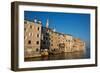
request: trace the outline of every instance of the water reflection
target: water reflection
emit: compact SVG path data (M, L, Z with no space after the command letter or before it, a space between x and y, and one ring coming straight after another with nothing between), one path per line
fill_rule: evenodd
M53 55L51 55L43 57L29 58L25 59L25 61L39 61L52 60L58 60L71 59L79 59L90 58L86 56L86 52L71 52L69 53L64 53Z

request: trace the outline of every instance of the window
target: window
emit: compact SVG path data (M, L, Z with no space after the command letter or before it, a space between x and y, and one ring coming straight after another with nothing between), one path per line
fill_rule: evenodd
M30 25L31 30L32 29L32 25Z
M39 41L35 42L38 44L39 44Z
M24 21L24 24L27 24L27 21Z
M26 28L24 28L24 31L26 31Z
M27 32L28 30L26 26L24 29L24 32Z
M37 37L39 37L39 34L37 34Z
M50 45L53 46L53 44Z
M31 44L31 40L30 41L29 39L28 44Z
M48 32L47 34L46 32L45 35L49 36Z
M51 40L50 37L49 40Z
M49 40L47 39L49 38L45 37L46 40Z
M50 41L53 42L53 40Z
M48 45L48 42L46 42L46 45Z
M33 33L29 33L29 36L33 36Z
M43 44L45 44L45 41L43 41Z
M47 46L48 45L51 43L47 42Z
M39 32L39 28L38 26L38 30Z
M27 36L24 36L24 39L27 40Z
M40 50L37 48L36 51L37 52Z
M45 40L45 37L42 38Z
M44 37L44 40L48 40L48 38L46 37Z

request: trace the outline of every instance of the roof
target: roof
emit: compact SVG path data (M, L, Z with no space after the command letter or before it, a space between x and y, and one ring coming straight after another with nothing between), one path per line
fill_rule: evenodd
M53 29L44 27L42 25L42 28L48 29L53 32L57 34L62 35L66 35L73 36L70 34L66 34L59 32L56 31L56 32L53 31Z
M66 34L59 32L55 31L57 32L54 32L52 28L47 28L43 26L41 27L47 29L57 34L61 35L65 35L72 36L71 34ZM24 19L24 21L28 21L33 22L35 21ZM37 20L40 21L42 20ZM41 22L41 24L42 24L42 23Z
M30 20L25 20L24 18L24 21L27 21L35 23L34 21ZM37 20L37 23L40 24L39 22L42 20ZM42 22L41 23L42 25Z

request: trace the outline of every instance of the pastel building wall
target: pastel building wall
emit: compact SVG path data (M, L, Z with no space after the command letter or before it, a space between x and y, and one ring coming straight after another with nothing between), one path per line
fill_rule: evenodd
M25 55L24 53L25 57L25 58L30 57L34 57L41 56L41 52L46 49L48 52L49 53L57 54L59 53L68 52L83 51L85 50L85 42L84 42L78 38L74 38L72 35L68 34L64 34L60 32L58 32L54 29L49 28L49 20L47 20L46 27L44 27L42 26L42 22L36 19L33 20L35 21L31 21L25 20L24 23L24 41Z
M73 40L74 42L73 47L74 51L85 51L86 46L85 48L85 42L81 40L78 38L74 38Z
M42 27L41 21L35 21L37 20L31 21L29 21L25 20L24 23L24 41L25 55L24 53L25 57L25 58L30 57L40 56L40 50L41 38L40 40L41 36L41 25Z

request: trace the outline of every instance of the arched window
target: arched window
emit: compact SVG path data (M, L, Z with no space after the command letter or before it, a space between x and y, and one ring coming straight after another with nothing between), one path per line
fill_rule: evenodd
M38 30L39 32L39 28L38 26Z

